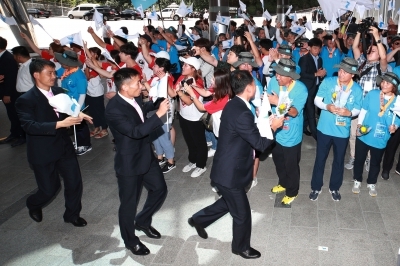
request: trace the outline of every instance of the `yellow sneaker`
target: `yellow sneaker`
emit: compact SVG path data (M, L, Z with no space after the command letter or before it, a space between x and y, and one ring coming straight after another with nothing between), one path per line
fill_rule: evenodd
M291 204L294 200L295 198L296 200L297 196L291 197L289 197L285 195L283 199L282 200L282 204L285 205L291 205Z
M276 185L278 186L274 186L271 190L271 192L276 194L281 193L286 191L286 189L280 185Z

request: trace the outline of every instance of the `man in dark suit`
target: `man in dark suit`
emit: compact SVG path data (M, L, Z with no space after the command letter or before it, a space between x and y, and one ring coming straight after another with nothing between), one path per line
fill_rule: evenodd
M255 84L252 75L247 71L241 70L237 70L232 74L231 85L236 96L230 101L226 105L222 113L219 135L218 147L213 160L213 164L210 177L212 181L218 189L222 197L213 204L201 210L193 215L188 221L190 225L195 227L200 237L204 238L208 238L205 228L229 212L233 218L233 231L232 252L247 259L257 258L261 256L260 252L250 247L251 227L251 211L245 189L252 182L253 176L254 150L264 151L274 141L261 137L257 127L254 123L254 117L250 109L250 105L249 101L254 97L256 90ZM270 129L275 130L283 125L283 117L279 119L273 118Z
M0 144L11 144L13 147L25 143L25 134L21 126L17 113L15 109L15 102L19 95L16 89L17 78L18 72L18 64L15 60L13 55L6 50L7 44L7 40L1 37L0 38L0 98L3 102L6 108L8 117L11 124L10 135L6 138L0 141ZM17 145L14 145L14 141Z
M305 84L308 89L308 96L304 112L304 121L303 130L305 134L309 136L312 135L316 140L317 136L316 123L315 110L314 99L318 90L318 87L326 73L326 72L322 67L323 62L319 56L322 46L322 42L319 38L314 38L309 41L308 45L310 48L310 52L299 59L299 66L301 69L300 78L299 80ZM310 131L307 130L307 125L308 127Z
M91 117L80 113L78 117L67 117L66 114L55 112L53 108L49 103L50 98L60 93L64 93L64 89L57 87L53 87L56 80L55 67L54 63L43 59L36 59L30 64L29 69L31 74L35 81L35 86L16 100L16 109L22 126L26 133L27 149L27 158L34 172L36 181L38 186L38 191L27 198L27 205L30 217L37 222L42 222L42 208L45 206L55 197L61 186L59 175L63 178L65 191L64 193L66 210L63 217L65 222L71 223L75 226L80 227L86 226L87 222L80 217L82 192L82 180L78 162L72 142L68 134L67 127L80 124L83 118L91 123Z
M151 101L143 105L141 94L142 86L140 82L140 75L137 70L130 68L123 68L114 73L114 81L119 93L108 102L105 114L107 122L115 139L116 150L115 161L115 169L118 182L120 203L119 216L120 231L126 247L136 255L147 255L151 253L135 234L135 229L143 231L149 238L161 238L160 233L151 226L153 214L162 206L167 194L167 188L163 174L151 146L152 142L149 135L163 125L161 118L169 108L168 100L160 98L154 103ZM136 215L137 206L141 195L142 185L148 190L148 195L142 211ZM158 108L157 112L151 118L146 118L146 113Z

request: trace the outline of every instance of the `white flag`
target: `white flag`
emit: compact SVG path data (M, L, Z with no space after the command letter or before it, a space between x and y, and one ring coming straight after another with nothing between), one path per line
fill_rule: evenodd
M306 22L305 26L310 32L312 32L312 25L311 21L307 21L307 24Z
M289 13L289 18L293 20L293 22L297 22L298 20L297 13L291 13L290 15Z
M239 14L246 20L250 21L250 18L244 13Z
M346 10L353 11L357 2L355 1L347 0L345 0L341 2L341 4L340 8Z
M223 48L223 49L227 49L232 47L234 44L234 36L232 39L228 40L222 42Z
M215 22L211 25L213 25L213 28L216 34L218 35L219 34L219 30L218 23Z
M176 47L178 51L183 50L189 48L187 46L183 46L181 45L175 44L175 48Z
M267 19L267 20L271 20L272 18L272 17L268 11L269 10L265 10L265 11L262 16L263 17Z
M192 13L193 13L193 2L191 5L187 7L187 14Z
M78 117L78 115L80 112L81 107L80 106L75 99L70 98L67 94L63 93L59 93L49 99L49 103L52 107L56 109L55 111L69 115L74 117Z
M29 15L30 20L32 24L32 25L36 25L42 28L47 35L52 39L54 39L44 28L41 24L41 23L38 22L33 16Z
M262 7L263 11L264 9L264 1L262 0L260 0Z
M103 27L104 26L103 19L103 14L101 14L96 8L93 15L93 20L95 23L96 29L97 31Z
M119 29L115 31L114 34L115 35L116 35L123 38L128 40L132 39L140 37L139 36L139 34L137 33L133 35L128 35L124 33L122 29Z
M178 9L176 12L176 14L180 15L181 17L185 17L187 14L187 7L183 0L182 0Z
M378 0L374 1L374 6L375 10L379 10L381 6L380 1L381 0Z
M291 31L296 34L300 36L301 35L305 33L306 32L306 28L301 26L295 25L291 27Z
M5 23L11 26L12 25L18 25L14 17L9 17L3 16L1 13L0 16L0 20L1 20Z
M221 24L229 26L230 21L231 17L217 15L216 22Z
M239 0L240 9L244 12L246 12L246 6L243 2Z
M141 15L141 18L144 18L144 13L143 8L141 3L137 8L137 11L139 11Z
M65 45L69 44L74 43L83 47L83 42L81 34L81 32L77 32L79 33L74 33L64 37L61 40L60 38L60 43L62 46Z
M335 30L339 27L339 23L337 22L335 14L332 14L332 18L329 26L329 30L335 31L333 30Z
M271 106L266 93L265 91L262 103L259 109L260 113L257 122L257 126L259 130L261 136L273 140L274 138L271 129L269 121L269 117L268 115L271 110Z
M387 11L394 10L394 0L389 0L388 5Z
M158 21L158 15L155 9L154 4L151 12L149 16L148 15L148 19L154 20Z
M356 7L356 9L361 19L364 17L364 13L366 9L364 5L361 5L357 4Z
M292 9L292 5L290 5L288 10L286 11L285 16L288 16L290 13Z
M381 15L379 15L379 19L378 26L379 29L383 29L386 30L387 28L387 24L384 23L383 16Z

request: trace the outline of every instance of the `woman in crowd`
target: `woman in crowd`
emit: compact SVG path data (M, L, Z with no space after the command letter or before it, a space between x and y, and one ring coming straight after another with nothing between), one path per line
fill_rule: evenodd
M354 176L354 180L353 193L360 193L364 163L366 159L368 152L370 152L370 168L367 180L367 187L371 196L377 196L376 185L377 180L380 170L380 165L385 149L386 145L391 133L394 133L400 124L399 118L390 110L395 104L396 100L396 96L400 82L400 78L392 72L388 72L382 76L377 76L377 82L382 90L371 90L364 99L362 108L358 117L357 134L355 149Z
M200 71L200 60L194 57L185 58L181 57L179 59L184 63L182 69L182 74L178 79L175 85L175 87L177 94L180 98L180 114L179 119L182 133L189 150L189 164L184 167L182 171L187 173L193 169L195 169L190 176L194 178L199 176L206 171L207 151L207 145L204 130L205 129L202 123L199 119L201 118L202 114L193 103L194 98L185 92L189 86L196 87L200 90L204 90L203 80ZM195 96L202 102L202 98L199 93L195 91Z

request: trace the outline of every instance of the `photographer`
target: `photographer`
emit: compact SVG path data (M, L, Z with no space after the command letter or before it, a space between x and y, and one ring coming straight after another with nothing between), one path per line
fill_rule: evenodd
M353 49L354 59L357 59L360 74L359 77L359 83L363 90L363 97L370 91L374 89L378 89L376 86L376 79L378 75L386 74L388 66L385 48L382 43L380 37L377 27L371 26L365 30L365 22L360 25L352 47ZM350 137L349 141L350 151L350 157L349 161L344 167L349 170L353 168L354 164L355 152L356 130L357 130L358 119L354 118L351 123ZM371 43L367 50L367 58L362 54L359 45L361 36L361 32L369 32L372 36ZM367 157L365 168L369 171L369 160Z
M305 55L309 52L308 49L309 48L308 45L309 39L305 38L301 38L295 41L295 48L293 49L292 56L293 61L298 65L298 63L301 57Z

